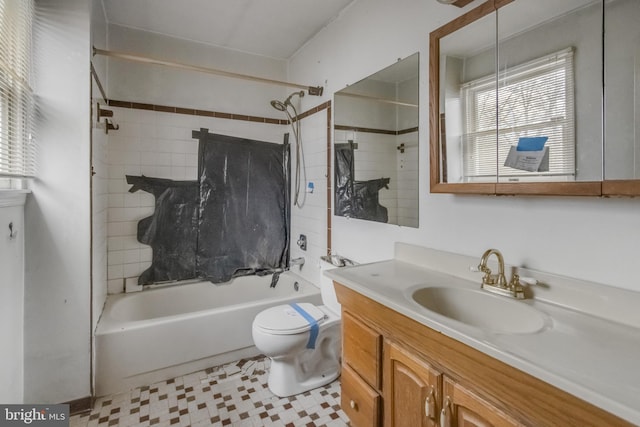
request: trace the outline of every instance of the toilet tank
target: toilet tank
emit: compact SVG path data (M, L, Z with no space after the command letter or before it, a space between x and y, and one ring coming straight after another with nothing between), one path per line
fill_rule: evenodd
M332 279L329 278L324 275L324 271L331 269L338 268L329 262L322 259L320 261L320 267L321 273L320 284L321 296L323 304L336 314L340 315L341 311L341 306L338 302L335 290Z

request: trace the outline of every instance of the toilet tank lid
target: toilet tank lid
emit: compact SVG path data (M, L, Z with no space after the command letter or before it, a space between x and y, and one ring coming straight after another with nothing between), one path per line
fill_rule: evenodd
M254 320L254 324L259 327L274 334L292 334L304 332L310 329L311 325L308 320L291 305L287 304L277 306L264 310L258 314ZM311 303L298 303L297 305L309 315L313 319L318 322L326 316L323 311Z

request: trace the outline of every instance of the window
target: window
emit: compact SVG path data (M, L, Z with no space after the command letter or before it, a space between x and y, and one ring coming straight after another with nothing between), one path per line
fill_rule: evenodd
M33 176L35 172L34 160L35 142L33 136L33 92L30 84L31 72L31 57L33 4L31 0L0 0L0 185L6 188L9 184L11 178L19 178Z
M465 108L465 133L462 139L464 179L468 182L493 181L498 180L519 181L534 177L538 181L546 178L575 180L575 159L573 49L569 48L500 72L497 92L495 74L462 85L461 93ZM546 136L549 153L549 171L527 172L504 166L505 160L511 146L517 145L519 137ZM498 98L498 109L494 108Z

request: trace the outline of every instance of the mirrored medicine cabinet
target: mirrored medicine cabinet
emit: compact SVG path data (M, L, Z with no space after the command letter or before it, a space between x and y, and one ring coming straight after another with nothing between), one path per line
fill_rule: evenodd
M334 215L418 228L418 130L419 108L419 54L415 53L339 91L334 94Z
M636 0L489 0L432 32L430 36L430 188L433 193L519 194L606 196L611 195L640 195L640 46L637 42L640 36L640 3Z

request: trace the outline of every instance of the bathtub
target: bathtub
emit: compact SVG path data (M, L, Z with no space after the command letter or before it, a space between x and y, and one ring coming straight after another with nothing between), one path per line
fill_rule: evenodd
M95 333L95 388L97 396L125 391L134 388L259 354L253 343L251 330L252 322L256 314L268 307L297 301L321 304L320 289L292 272L282 273L275 288L270 288L271 276L244 276L223 284L204 282L176 285L129 294L109 295Z

